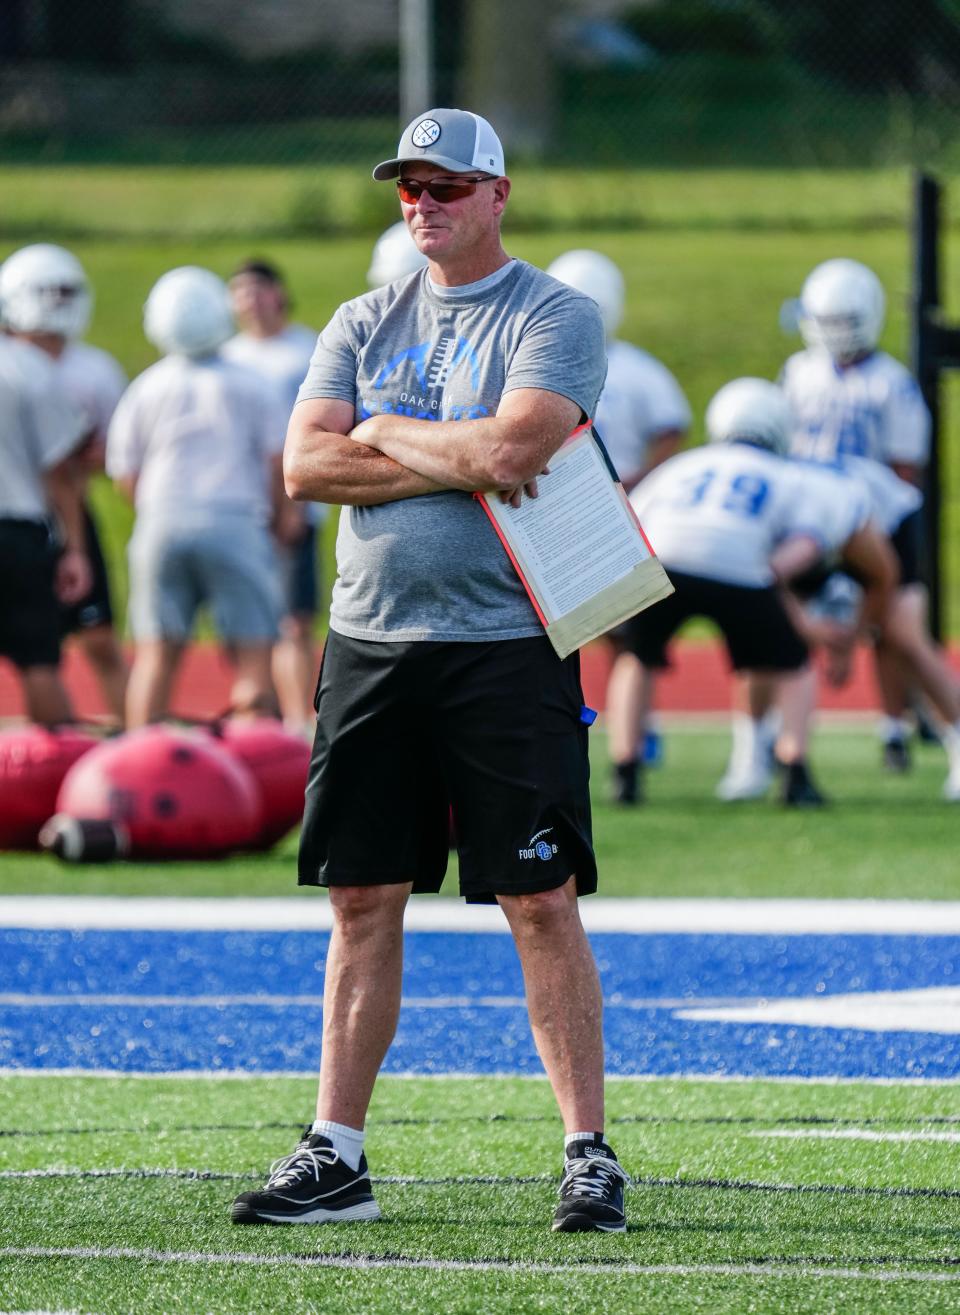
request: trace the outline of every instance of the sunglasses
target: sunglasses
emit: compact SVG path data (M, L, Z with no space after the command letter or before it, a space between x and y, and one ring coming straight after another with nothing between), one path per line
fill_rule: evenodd
M440 180L431 180L424 182L412 179L400 178L396 181L400 200L407 204L416 204L423 192L427 192L431 198L439 203L444 204L468 197L474 194L479 183L494 181L493 177L487 176L454 181Z

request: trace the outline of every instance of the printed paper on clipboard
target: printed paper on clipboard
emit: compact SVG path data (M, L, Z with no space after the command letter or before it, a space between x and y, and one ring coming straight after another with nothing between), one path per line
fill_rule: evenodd
M477 495L512 562L557 653L561 658L673 592L673 587L644 534L600 438L590 426L580 427L550 460L548 474L538 478L538 498L524 498L519 509L502 502L497 495Z

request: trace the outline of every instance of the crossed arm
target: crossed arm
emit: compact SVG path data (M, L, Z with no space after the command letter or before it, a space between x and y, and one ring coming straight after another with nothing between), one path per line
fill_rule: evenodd
M355 425L352 404L324 399L302 402L293 410L283 458L286 488L290 498L360 506L374 505L447 489L505 492L516 498L525 486L529 488L580 419L579 407L569 399L544 390L520 389L505 394L495 415L472 420L436 422L383 413Z

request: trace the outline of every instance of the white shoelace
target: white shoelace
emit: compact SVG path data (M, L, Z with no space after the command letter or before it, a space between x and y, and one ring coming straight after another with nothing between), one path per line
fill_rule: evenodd
M319 1181L322 1169L336 1164L340 1159L339 1153L331 1147L312 1148L297 1148L293 1153L279 1159L272 1164L267 1184L267 1188L279 1188L291 1186L312 1172L315 1181Z
M561 1196L565 1195L601 1198L607 1194L614 1179L619 1178L628 1186L631 1180L629 1176L617 1161L598 1157L570 1159L566 1161L560 1191Z

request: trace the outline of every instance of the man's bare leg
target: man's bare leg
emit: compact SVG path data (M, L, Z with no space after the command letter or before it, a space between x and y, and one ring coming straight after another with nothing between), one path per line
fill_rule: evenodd
M226 645L227 655L235 670L230 693L231 708L236 713L248 716L272 715L278 710L271 674L272 643L235 643Z
M604 1130L604 1059L602 1029L602 999L596 965L581 922L577 902L575 877L571 877L561 888L534 894L498 897L514 937L523 970L529 1016L534 1039L558 1103L566 1132Z
M86 657L93 669L101 690L102 696L110 713L122 726L125 716L125 698L129 672L127 662L113 628L105 623L78 632L77 638Z
M359 887L330 887L329 896L335 919L325 968L322 1052L316 1117L362 1131L377 1074L394 1035L400 1008L403 953L403 916L412 884Z
M272 650L272 675L281 713L285 726L296 733L312 728L314 720L313 707L313 696L317 675L316 647L313 632L313 618L308 614L289 614L281 622L281 635Z
M127 687L126 706L126 724L129 731L161 720L167 715L174 677L184 649L183 642L161 639L138 641Z
M615 655L607 686L606 721L609 751L614 774L614 796L617 802L630 804L638 801L641 793L637 778L642 770L641 757L643 734L652 703L655 684L654 673L646 669L632 652L620 648Z
M21 677L26 713L30 720L45 726L53 726L69 722L72 718L71 704L58 667L50 665L39 665L21 669Z

